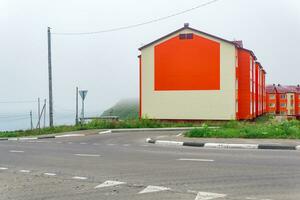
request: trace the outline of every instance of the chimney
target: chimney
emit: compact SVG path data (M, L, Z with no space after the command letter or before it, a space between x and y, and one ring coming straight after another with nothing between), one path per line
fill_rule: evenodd
M184 27L187 28L189 27L189 23L184 23Z
M241 40L234 40L233 42L238 46L242 48L243 48L243 41Z

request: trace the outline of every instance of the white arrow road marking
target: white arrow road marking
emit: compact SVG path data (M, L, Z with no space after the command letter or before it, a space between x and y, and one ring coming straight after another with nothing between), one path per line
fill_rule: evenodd
M100 155L98 154L73 154L77 156L88 157L100 157Z
M9 168L4 167L0 167L0 170L7 170Z
M195 159L185 158L181 158L177 160L182 161L192 161L207 162L214 162L214 160L210 159Z
M72 179L83 180L87 180L87 177L74 176L73 178L72 176Z
M225 194L212 193L206 192L198 192L197 196L196 196L195 200L210 200L219 198L224 197L227 195Z
M25 151L14 150L10 150L11 153L23 153Z
M147 193L156 192L170 190L170 188L159 186L154 186L150 185L146 187L146 188L139 192L139 194Z
M44 173L44 175L49 176L56 176L56 174L54 173Z
M119 185L124 184L126 184L126 182L112 181L108 180L103 183L96 186L95 189L97 188L110 187Z
M19 170L19 172L24 173L30 173L30 170Z

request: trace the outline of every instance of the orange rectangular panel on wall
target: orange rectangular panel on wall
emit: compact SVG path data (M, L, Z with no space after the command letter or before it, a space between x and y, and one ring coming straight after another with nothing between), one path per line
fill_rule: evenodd
M186 34L190 37L177 36L155 46L155 85L154 87L156 91L173 90L220 90L220 43L196 35Z

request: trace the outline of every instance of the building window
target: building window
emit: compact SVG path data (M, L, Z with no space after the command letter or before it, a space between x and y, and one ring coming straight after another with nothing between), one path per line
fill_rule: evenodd
M269 94L269 99L275 99L275 94Z
M276 106L275 105L274 103L270 103L269 106L270 107L272 108Z
M286 107L286 103L281 103L280 106L282 107Z
M193 34L191 33L187 33L189 34L179 34L179 39L193 39Z
M280 97L281 99L285 99L286 97L286 95L285 94L281 94Z

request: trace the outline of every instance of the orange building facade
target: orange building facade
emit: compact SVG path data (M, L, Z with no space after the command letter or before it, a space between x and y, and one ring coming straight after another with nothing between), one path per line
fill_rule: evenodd
M183 28L179 29L140 48L141 54L139 57L140 81L140 117L146 117L152 119L175 120L251 120L263 114L267 111L266 102L267 99L265 85L265 77L266 73L261 65L252 51L244 48L241 41L229 41L221 38L189 27L186 23Z
M269 85L266 87L267 93L267 112L271 114L285 116L290 117L294 117L299 118L300 116L300 85L294 86L285 86L278 84L279 85L272 84L274 85Z

